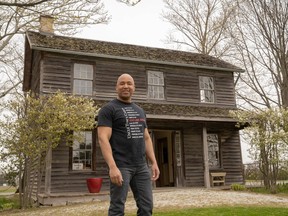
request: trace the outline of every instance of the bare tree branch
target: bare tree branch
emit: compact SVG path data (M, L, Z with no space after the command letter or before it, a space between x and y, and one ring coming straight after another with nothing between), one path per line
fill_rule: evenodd
M9 3L11 2L6 2L0 1L0 6L5 6L20 7L30 7L38 5L48 1L51 1L49 0L39 0L41 1L31 2L30 0L30 3L23 3L13 2Z
M182 0L178 1L168 0L164 0L167 9L161 14L165 20L173 25L176 31L169 38L174 40L168 41L168 44L172 42L194 51L201 53L212 55L216 57L224 57L228 53L230 45L230 39L225 34L226 28L228 27L230 18L234 10L235 10L231 0L228 8L227 3L222 0Z
M60 33L65 35L74 34L80 31L84 26L93 25L101 23L105 24L109 22L110 18L101 0L67 0L63 1L53 0L14 1L0 1L0 66L5 66L5 76L2 72L3 77L0 82L0 99L9 94L17 92L19 87L19 83L22 80L21 69L20 69L23 64L23 42L24 36L18 36L23 34L28 30L38 31L40 27L39 19L40 15L45 14L55 17L54 28L56 33ZM14 64L17 62L18 65Z
M133 6L139 3L141 0L116 0L127 5L132 6Z

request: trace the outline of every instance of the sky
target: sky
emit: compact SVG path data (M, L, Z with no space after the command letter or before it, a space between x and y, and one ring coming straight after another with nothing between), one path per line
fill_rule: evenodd
M108 12L112 17L112 18L109 24L102 24L91 27L89 29L85 29L82 33L77 35L78 36L87 38L91 39L100 40L146 46L152 47L167 48L167 45L165 45L164 41L169 32L171 28L170 24L168 22L164 22L161 17L161 13L164 8L164 4L162 0L142 0L134 6L129 6L116 0L104 0L105 7Z
M171 44L169 47L164 41L173 27L167 22L166 23L160 15L165 8L164 4L162 0L142 0L134 6L128 6L124 3L120 3L116 0L104 0L105 8L112 17L112 18L109 24L102 24L85 29L79 34L76 37L98 40L116 42L128 44L162 48L171 48ZM242 153L243 163L248 163L252 161L248 156L248 145L242 140Z

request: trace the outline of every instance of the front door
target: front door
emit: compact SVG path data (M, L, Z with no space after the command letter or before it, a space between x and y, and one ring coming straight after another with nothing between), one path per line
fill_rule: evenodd
M156 182L156 186L159 187L165 187L170 186L169 171L169 159L168 140L166 136L165 138L163 138L157 139L156 145L157 149L157 156L156 156L158 160L157 160L160 172L160 175L158 181Z
M175 176L174 167L174 158L175 156L173 146L174 146L173 139L173 131L167 130L154 130L150 133L152 134L152 138L154 145L155 154L158 165L160 171L160 175L158 181L157 179L155 187L168 187L175 186L174 182Z

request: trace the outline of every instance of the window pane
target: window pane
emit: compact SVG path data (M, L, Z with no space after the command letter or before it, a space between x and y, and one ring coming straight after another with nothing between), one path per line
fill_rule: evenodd
M85 95L92 95L92 81L80 80L76 80L75 78L74 83L74 94Z
M208 151L209 165L211 167L220 167L219 154L219 148L218 135L216 134L207 134Z
M74 94L83 95L92 95L93 87L92 89L93 81L93 65L87 64L79 64L75 63L74 66L74 79L73 92Z
M73 163L78 163L80 158L79 156L79 152L77 151L73 151L73 161L72 159Z
M164 91L164 79L163 72L155 71L148 71L147 76L148 74L148 98L157 99L163 99L165 98Z
M215 96L214 89L214 84L213 77L209 77L199 76L199 80L200 94L200 102L203 102L214 103L214 94Z
M93 66L88 64L79 64L75 63L74 66L74 78L83 79L87 79L92 80L93 78Z
M73 148L72 169L75 170L79 170L90 169L92 168L91 163L92 165L92 131L80 131L82 132L74 132L76 136L76 134L83 137L80 143L79 142L75 140L73 144Z

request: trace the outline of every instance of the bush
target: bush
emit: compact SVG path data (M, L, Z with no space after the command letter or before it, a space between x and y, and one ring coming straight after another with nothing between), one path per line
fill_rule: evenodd
M14 197L9 198L3 197L0 196L0 213L3 210L16 209L20 207L18 199Z
M244 185L238 184L232 184L231 187L232 190L237 191L242 191L246 190L246 187Z
M282 193L288 193L288 183L281 183L277 184L277 192Z

